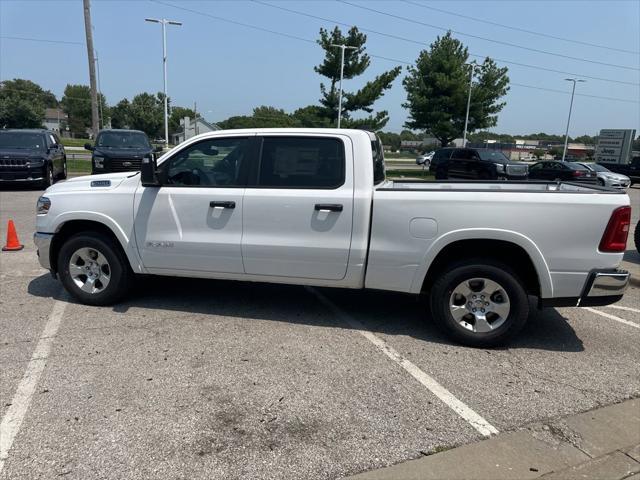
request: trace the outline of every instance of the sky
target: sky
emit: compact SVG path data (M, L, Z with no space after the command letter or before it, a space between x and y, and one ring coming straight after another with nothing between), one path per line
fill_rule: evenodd
M313 69L323 58L322 49L314 43L320 27L333 28L338 23L357 26L367 34L367 52L373 56L370 67L363 75L343 82L345 91L354 91L379 74L400 64L404 71L375 106L375 110L388 110L391 119L384 130L400 132L408 115L402 104L407 98L402 83L407 65L449 28L469 49L470 54L493 57L500 66L508 66L511 86L494 132L517 134L544 132L564 135L571 96L571 83L563 79L574 76L588 81L577 85L569 134L575 136L584 134L595 135L603 128L640 128L640 1L528 0L348 0L344 2L328 0L92 0L91 7L95 49L99 58L100 86L110 105L144 91L162 92L162 47L161 26L143 21L145 17L164 18L183 22L182 26L167 26L168 60L168 93L174 105L191 106L197 101L198 111L213 122L235 115L250 114L255 106L268 105L289 111L318 102L322 78ZM82 0L0 0L0 80L28 78L61 97L66 83L89 84ZM324 18L317 19L277 9L273 5Z

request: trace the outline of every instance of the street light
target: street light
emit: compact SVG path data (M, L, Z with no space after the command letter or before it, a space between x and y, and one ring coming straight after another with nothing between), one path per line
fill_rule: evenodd
M168 106L167 83L167 64L166 41L166 25L172 25L181 26L182 22L173 21L165 19L161 19L145 18L145 21L155 23L159 23L162 25L163 47L163 69L164 91L164 120L165 140L165 144L168 148L169 141L168 128Z
M573 78L566 78L564 80L573 82L571 99L565 135L565 140L562 158L562 160L564 163L568 145L568 134L571 116L574 96L575 93L576 83L579 82L583 83L586 82L585 80Z
M466 65L470 67L469 85L466 112L464 128L463 141L463 147L466 147L466 142L468 123L470 108L471 93L472 87L473 75L476 65L475 61L464 65Z
M339 100L338 113L337 128L339 129L341 124L342 102L342 85L344 66L345 50L347 49L354 50L358 50L358 47L344 45L342 44L331 44L330 47L336 47L341 49L341 67L340 71L339 92Z

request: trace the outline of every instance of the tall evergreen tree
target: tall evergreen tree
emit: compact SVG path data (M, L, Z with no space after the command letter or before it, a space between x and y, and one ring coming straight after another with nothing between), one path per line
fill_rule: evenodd
M322 28L317 42L325 51L325 57L322 63L314 68L317 73L329 79L328 86L321 82L321 96L320 103L322 107L318 114L334 122L338 120L339 88L342 49L330 45L345 45L356 47L356 49L345 49L345 55L343 81L352 79L364 73L370 64L370 58L365 52L366 35L360 32L355 26L350 28L345 36L337 26L330 32ZM383 73L354 92L343 92L342 113L342 124L346 127L353 127L364 126L376 130L383 128L389 120L387 111L381 111L362 119L355 120L351 117L353 113L361 111L373 114L373 105L390 87L401 71L401 67L396 67L391 70Z
M407 94L407 101L403 106L409 110L409 120L404 124L410 128L428 131L445 146L454 139L463 135L469 84L470 65L466 65L469 57L467 48L449 32L442 37L438 37L429 49L421 52L414 66L409 67L409 73L403 81ZM485 58L482 64L475 67L474 80L472 84L468 131L472 132L476 130L488 128L497 125L497 115L506 104L499 100L507 93L509 80L506 68L499 68L491 58Z

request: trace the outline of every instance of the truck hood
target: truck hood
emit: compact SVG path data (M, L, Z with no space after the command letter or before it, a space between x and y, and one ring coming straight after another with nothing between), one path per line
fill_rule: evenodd
M5 158L27 158L42 157L47 153L43 150L31 149L23 149L7 148L3 148L0 152L0 159Z
M104 174L83 176L70 178L63 182L56 183L47 189L45 195L49 193L59 193L75 191L94 191L98 190L102 191L115 189L127 178L135 176L140 172L115 172Z
M94 151L94 155L98 155L107 157L115 159L122 158L128 159L133 158L135 159L140 158L154 151L150 148L111 148L97 147Z

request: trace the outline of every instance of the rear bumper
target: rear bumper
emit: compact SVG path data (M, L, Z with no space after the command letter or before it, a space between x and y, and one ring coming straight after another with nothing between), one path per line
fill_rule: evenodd
M34 235L34 242L37 248L37 253L40 265L46 269L51 270L50 251L51 243L55 234L36 232Z
M615 269L608 269L606 270L592 270L589 275L583 289L580 297L571 297L540 299L540 307L597 306L609 305L618 301L622 298L629 282L630 276L628 271Z

